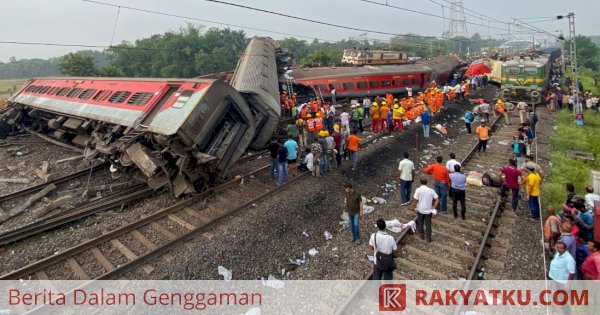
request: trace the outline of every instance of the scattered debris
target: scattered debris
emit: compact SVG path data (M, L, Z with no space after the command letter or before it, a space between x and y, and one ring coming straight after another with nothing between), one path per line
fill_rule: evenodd
M305 237L309 237L310 235L305 229L302 233L303 236Z
M0 183L9 183L24 184L28 184L32 181L30 179L26 178L12 178L14 179L6 178L0 178Z
M328 241L332 239L333 237L331 233L327 231L325 231L324 234L325 240Z
M316 248L311 248L308 252L308 254L312 257L316 256L319 253L317 249L316 251Z
M41 208L34 211L33 216L33 217L38 218L43 216L49 212L50 212L58 208L63 206L69 202L73 197L72 195L67 195L57 198L56 200L52 201L47 205Z
M373 206L365 205L364 207L363 205L363 210L364 214L368 214L374 211L375 210Z
M377 204L385 204L387 201L384 199L380 197L373 197L373 202Z
M79 156L75 156L58 160L54 163L59 164L67 162L75 161L81 159L83 159L84 156L82 155L77 155Z
M27 200L21 207L20 210L23 211L26 209L38 200L40 199L49 193L53 190L57 188L55 184L50 184L40 191L29 198Z
M48 161L44 161L41 168L39 169L35 169L34 171L38 177L44 181L45 184L47 182L50 175L48 173L48 169L49 165Z
M218 274L223 276L225 281L229 281L232 280L232 271L222 266L218 266Z

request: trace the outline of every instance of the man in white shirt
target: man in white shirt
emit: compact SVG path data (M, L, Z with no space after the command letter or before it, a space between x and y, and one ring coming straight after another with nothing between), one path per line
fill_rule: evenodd
M421 186L414 192L413 209L418 212L417 225L417 231L421 239L425 240L426 235L427 242L432 242L431 234L432 235L431 225L432 211L439 203L439 197L435 191L427 186L427 178L421 178L420 180ZM424 236L424 229L426 231Z
M308 153L305 157L303 161L303 163L310 172L313 172L314 168L314 164L313 166L314 160L314 156L310 149L311 148L306 148L306 152Z
M586 208L590 211L594 211L594 201L599 200L600 200L600 195L594 193L594 188L591 186L587 186L586 189L586 195L584 196Z
M412 97L412 87L406 87L407 92L408 96L408 97Z
M372 234L369 242L369 246L374 250L374 255L373 280L393 280L393 269L383 270L378 266L377 261L377 252L388 255L394 255L397 249L397 245L393 236L389 235L385 232L386 226L384 219L380 218L377 221L378 232Z
M450 156L450 160L448 160L446 164L446 168L448 169L449 173L453 173L454 171L454 165L458 165L461 166L460 162L457 161L454 153L450 153L449 156Z
M408 159L409 155L407 151L403 153L404 158L399 164L398 170L400 182L400 194L402 205L406 205L410 204L410 198L412 190L412 184L415 172L414 163Z
M350 132L349 123L349 114L344 110L340 115L341 124L343 132L344 130L347 131L348 133Z

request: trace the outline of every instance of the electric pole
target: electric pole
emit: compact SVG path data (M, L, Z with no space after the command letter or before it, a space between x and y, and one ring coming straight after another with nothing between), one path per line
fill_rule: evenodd
M579 100L579 96L578 75L577 68L576 45L576 41L575 26L574 13L570 12L567 16L569 23L570 52L572 74L572 78L573 76L571 89L575 98L575 102L573 108L575 113L581 112L580 107Z

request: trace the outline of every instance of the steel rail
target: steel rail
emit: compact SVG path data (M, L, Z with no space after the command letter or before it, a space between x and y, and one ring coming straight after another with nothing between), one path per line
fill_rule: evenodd
M491 216L491 219L485 232L478 252L475 259L476 259L470 270L469 277L473 272L477 273L476 271L483 255L483 250L487 244L487 240L491 234L491 227L493 227L492 223L496 221L499 205L499 201L497 201L495 208ZM353 291L349 297L344 302L341 307L334 313L337 315L342 315L350 305L354 299L354 298L373 277L373 270L371 269L367 275L363 278L363 282L356 288ZM477 149L478 144L476 143L468 152L466 156L461 161L462 166L466 165L468 161L473 155ZM408 234L409 228L405 228L395 240L397 245L404 240ZM499 115L491 124L492 129L503 115ZM415 216L413 220L416 222L418 216Z
M41 190L47 186L51 184L59 184L79 177L90 173L90 168L75 172L59 178L54 179L42 184L37 185L24 189L11 193L6 195L0 196L0 203L28 194L34 192ZM91 172L95 172L108 166L110 164L106 162L95 166L91 167Z

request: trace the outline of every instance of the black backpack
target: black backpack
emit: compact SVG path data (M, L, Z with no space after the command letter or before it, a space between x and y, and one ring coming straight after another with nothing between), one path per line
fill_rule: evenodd
M376 265L379 270L386 272L392 271L396 270L397 267L394 258L393 254L385 254L378 251L377 250L377 233L374 233L374 241L376 252Z

